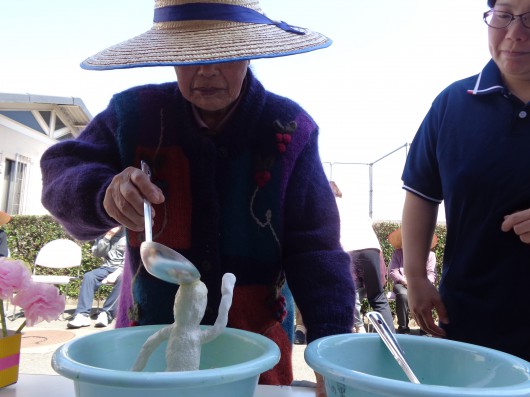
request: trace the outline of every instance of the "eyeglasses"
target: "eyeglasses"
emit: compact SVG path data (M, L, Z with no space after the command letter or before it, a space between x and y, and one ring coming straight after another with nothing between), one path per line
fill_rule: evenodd
M507 28L515 19L519 18L521 22L524 27L530 29L530 12L518 15L514 15L510 13L501 11L493 10L489 10L483 14L483 19L486 24L491 27L496 29L500 29Z

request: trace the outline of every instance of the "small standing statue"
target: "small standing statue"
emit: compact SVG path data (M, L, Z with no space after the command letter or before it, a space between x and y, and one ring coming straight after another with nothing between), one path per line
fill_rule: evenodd
M180 286L175 297L174 310L174 323L163 328L148 338L142 347L138 356L132 368L133 371L141 371L145 366L151 354L164 340L168 340L166 352L166 371L191 371L199 369L202 344L206 343L216 338L226 327L228 320L228 314L232 301L233 290L235 283L235 276L229 272L223 275L221 290L222 295L217 318L214 325L207 329L201 330L200 323L204 315L207 303L207 289L205 285L200 279L200 275L196 278L184 277L178 278Z

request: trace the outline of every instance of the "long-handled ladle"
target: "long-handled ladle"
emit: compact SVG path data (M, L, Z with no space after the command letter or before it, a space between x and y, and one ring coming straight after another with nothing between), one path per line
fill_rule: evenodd
M391 332L380 313L372 311L367 313L367 317L381 338L409 379L413 383L420 384L418 379L405 359L403 351L399 345L393 333Z
M195 280L200 279L200 273L196 267L186 258L176 251L159 243L152 241L152 213L151 204L148 200L144 198L145 241L140 245L140 253L144 266L149 273L158 278L170 283L181 284ZM151 177L151 170L147 163L141 161L141 170Z

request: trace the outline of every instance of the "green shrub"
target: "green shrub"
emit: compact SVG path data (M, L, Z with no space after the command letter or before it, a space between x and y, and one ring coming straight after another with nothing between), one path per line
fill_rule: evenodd
M8 244L11 258L22 260L33 268L36 257L40 249L48 242L57 239L70 239L77 243L82 249L82 264L79 270L80 276L93 269L101 266L101 258L97 258L92 255L91 250L92 242L82 242L75 239L68 234L60 224L49 215L41 216L15 215L9 223L3 226L8 238ZM76 276L78 271L77 267L70 269L46 269L40 274L54 274L58 273ZM68 298L77 298L79 294L79 288L82 280L77 280L69 284L69 294ZM61 293L65 292L65 286L60 286ZM105 297L102 290L101 298ZM108 290L104 290L108 295Z
M91 253L92 242L82 242L71 237L57 221L49 215L39 216L15 215L9 223L3 226L8 238L8 244L12 258L23 260L32 267L39 250L46 243L55 239L64 238L75 241L82 249L82 265L80 271L81 275L101 265L101 259L94 257ZM393 248L387 238L390 233L402 225L396 222L378 222L373 225L381 246L386 265L390 264ZM436 270L438 275L437 280L437 285L440 279L446 234L445 224L438 224L435 231L438 238L438 243L434 250L437 258ZM81 281L77 280L69 285L69 298L77 298ZM103 299L107 296L110 289L101 289L101 298ZM76 276L77 269L68 269L70 275ZM57 271L46 269L49 275ZM64 294L64 286L59 287ZM367 309L365 301L363 309Z

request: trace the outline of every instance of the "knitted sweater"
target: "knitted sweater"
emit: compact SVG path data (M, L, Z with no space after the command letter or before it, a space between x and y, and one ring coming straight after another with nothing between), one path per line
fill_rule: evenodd
M156 214L153 231L154 240L180 252L196 265L209 292L204 324L212 324L215 320L220 299L221 276L226 272L235 273L237 280L228 326L264 334L277 342L282 352L281 363L261 378L261 383L288 384L292 381L290 341L280 325L285 311L280 289L286 279L304 319L309 341L327 335L350 332L353 319L354 289L349 267L349 256L341 249L339 241L339 217L335 201L320 161L317 142L318 128L310 116L294 102L266 91L248 70L246 89L234 114L216 137L206 137L197 127L190 104L182 96L176 83L136 87L116 95L107 109L96 117L76 140L61 142L50 148L42 158L43 190L42 203L77 239L92 239L117 225L106 213L102 204L105 191L114 176L128 166L139 167L140 160L147 160L152 170L152 180L164 191L165 203L154 206ZM139 250L144 234L128 230L128 244L117 325L172 323L172 309L177 286L152 277L141 265Z

